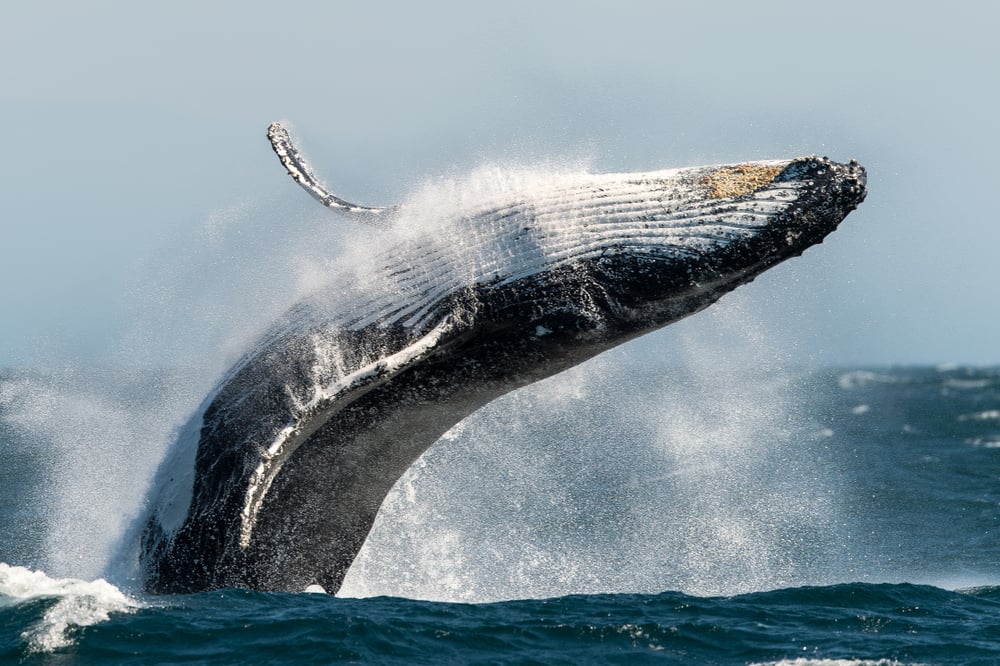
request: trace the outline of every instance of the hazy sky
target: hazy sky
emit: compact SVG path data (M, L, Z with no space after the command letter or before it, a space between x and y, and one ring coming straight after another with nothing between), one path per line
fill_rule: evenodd
M869 169L869 199L823 244L732 295L728 302L754 321L753 328L788 344L789 360L829 363L1000 363L1000 184L999 12L986 2L940 2L926 10L907 3L521 2L277 3L175 1L168 3L96 2L7 3L0 24L0 115L5 131L0 176L0 365L103 362L150 331L181 346L197 344L198 330L214 326L205 298L234 301L263 289L261 280L238 283L271 242L308 231L315 205L291 184L270 152L263 132L273 119L291 120L320 173L346 198L382 205L401 198L424 178L461 172L484 162L533 162L585 158L598 171L628 171L818 153L839 160L856 158ZM701 315L680 325L690 334L712 335L715 321ZM235 305L218 316L229 326L253 307ZM149 346L168 363L177 360L163 340Z

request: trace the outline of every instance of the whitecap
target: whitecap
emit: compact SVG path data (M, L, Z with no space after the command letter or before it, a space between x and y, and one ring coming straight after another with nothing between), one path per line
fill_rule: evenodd
M25 630L21 634L30 652L49 652L72 645L71 630L76 627L90 626L108 620L111 613L129 612L140 606L138 602L126 596L118 588L102 579L91 581L67 578L63 579L51 578L43 572L0 562L0 604L13 605L43 598L56 598L57 602L47 609L43 617Z
M799 657L795 659L782 659L778 661L769 661L753 662L748 666L923 666L916 662L897 661L893 659L816 659L808 657Z
M1000 436L996 437L978 437L966 439L965 443L978 447L985 448L1000 448Z
M943 382L943 387L964 390L971 390L987 388L992 384L992 379L988 378L978 379L964 379L950 378Z
M958 417L958 421L977 421L1000 420L1000 409L995 409L993 410L989 410L968 414L963 414Z
M866 370L857 370L841 374L838 378L838 385L843 390L851 390L857 388L863 388L872 384L889 384L896 383L900 380L895 376L888 374L874 372Z

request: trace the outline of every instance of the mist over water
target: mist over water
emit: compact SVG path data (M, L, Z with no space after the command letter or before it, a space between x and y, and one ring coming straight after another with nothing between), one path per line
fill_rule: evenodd
M103 574L114 578L120 573L108 568L130 523L140 514L154 473L184 424L226 370L282 311L324 282L350 228L345 223L321 210L298 216L285 214L275 202L231 207L209 215L195 236L160 240L162 248L140 266L127 290L132 316L98 362L84 366L45 357L31 359L25 371L0 379L0 414L4 428L17 435L21 453L29 457L35 497L24 497L26 520L17 523L39 533L25 563L54 575L91 579Z
M152 470L172 432L172 420L179 415L177 390L169 377L152 378L144 373L134 375L122 370L65 369L55 373L34 374L0 383L0 403L5 421L22 433L18 439L39 464L32 469L35 496L22 498L30 506L20 527L29 531L37 530L37 550L34 561L15 564L29 564L54 574L92 579L102 573L113 546L135 512Z
M481 601L617 591L653 593L672 588L694 594L731 594L805 583L821 583L844 574L835 544L840 540L836 493L817 453L827 435L795 396L803 388L777 365L777 351L766 346L753 318L736 303L726 302L699 316L748 340L743 362L693 330L666 342L680 346L663 361L650 354L656 342L641 350L625 347L497 400L453 428L405 474L384 503L376 525L340 590L343 596L393 595L441 600Z

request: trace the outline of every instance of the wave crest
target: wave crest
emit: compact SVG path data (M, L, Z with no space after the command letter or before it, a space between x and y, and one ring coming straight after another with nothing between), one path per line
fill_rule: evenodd
M42 599L57 599L54 604L48 606L41 618L21 633L29 652L50 652L73 644L72 629L94 625L108 620L111 613L129 612L139 607L139 603L125 595L115 586L102 579L90 581L68 578L51 578L43 572L0 562L0 606L19 605Z

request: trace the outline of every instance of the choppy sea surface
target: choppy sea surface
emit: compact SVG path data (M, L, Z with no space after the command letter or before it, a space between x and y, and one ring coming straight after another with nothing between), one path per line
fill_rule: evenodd
M205 387L186 388L181 374L74 370L0 372L0 616L0 663L597 663L812 664L1000 664L1000 368L936 367L763 370L657 366L647 354L612 354L492 404L445 435L397 484L339 596L225 591L162 597L143 594L129 563L128 535L162 451Z

